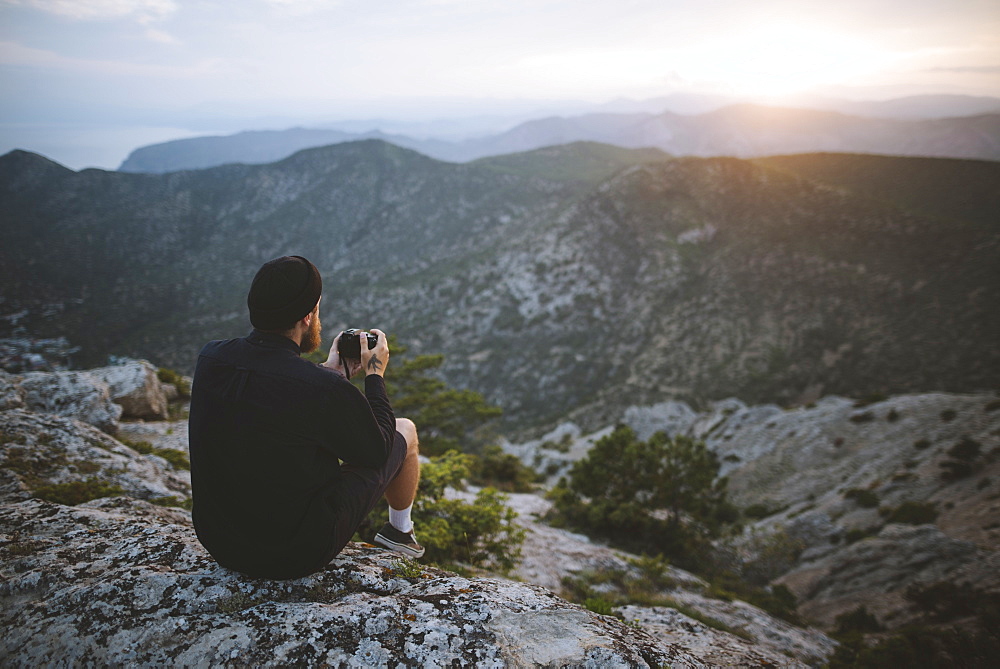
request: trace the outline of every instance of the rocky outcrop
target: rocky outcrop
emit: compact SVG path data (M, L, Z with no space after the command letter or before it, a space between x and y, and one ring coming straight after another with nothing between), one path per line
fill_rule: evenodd
M33 372L18 376L0 372L0 410L21 407L40 413L55 414L88 423L110 434L117 433L119 419L123 418L163 420L168 416L168 395L163 383L158 379L157 370L150 362L139 360L127 360L120 364L86 371Z
M736 399L723 400L698 413L679 401L629 409L623 419L644 440L659 430L701 438L718 457L732 500L758 518L737 543L737 561L762 573L772 583L786 585L799 598L799 614L821 626L832 626L837 616L865 605L886 627L895 628L912 622L919 613L905 595L909 588L928 588L941 582L974 588L976 592L1000 594L1000 401L995 394L932 394L898 396L869 404L831 395L808 407L786 410L774 405L749 406ZM505 447L528 464L542 463L554 478L566 472L607 430L585 435L568 423L539 440Z
M681 647L662 644L644 631L572 605L540 587L503 580L470 578L405 562L387 551L364 545L351 545L322 572L289 582L253 580L219 567L198 544L186 513L164 509L125 497L69 507L33 500L0 506L0 524L4 533L3 623L5 631L0 659L5 666L33 667L43 665L213 666L227 664L250 666L326 665L333 666L661 666L698 667L704 663Z
M818 630L797 627L743 601L726 601L709 595L709 584L689 572L669 565L664 565L664 587L657 589L648 583L644 595L650 602L657 599L684 607L686 613L667 605L625 605L616 610L623 618L646 629L663 641L692 649L705 663L722 666L749 662L761 666L789 664L793 659L811 665L820 664L833 653L836 643ZM552 503L538 495L511 493L508 502L519 514L517 522L527 529L520 562L514 574L522 580L560 591L565 579L594 577L605 591L614 591L612 581L642 578L641 559L637 556L596 543L585 536L547 525L536 520L551 509ZM614 574L623 575L619 579L607 577Z
M7 501L28 499L42 486L60 486L89 480L92 486L98 486L140 499L169 499L181 503L190 497L190 473L182 469L176 469L159 456L139 453L92 426L76 420L54 415L40 414L21 409L0 412L0 426L2 477L0 492Z
M31 372L20 377L16 384L27 408L37 412L55 414L76 419L92 425L106 432L113 434L117 428L117 423L122 414L122 407L111 400L109 387L105 382L86 372L76 371L62 371L58 372Z
M168 417L168 398L157 374L157 369L149 361L135 360L121 364L90 370L90 374L108 384L111 400L122 406L124 418L132 418L162 420Z
M682 614L658 611L653 634L639 623L597 614L558 597L544 587L498 578L469 578L411 562L368 544L350 544L325 570L307 577L288 581L253 580L218 566L197 541L186 506L190 493L189 474L154 454L141 454L99 430L74 418L28 411L13 400L0 413L0 559L0 664L6 667L65 666L285 666L289 665L372 666L499 666L702 667L708 664L804 666L774 648L710 628ZM182 439L183 425L174 424L149 438ZM0 397L12 396L0 385Z

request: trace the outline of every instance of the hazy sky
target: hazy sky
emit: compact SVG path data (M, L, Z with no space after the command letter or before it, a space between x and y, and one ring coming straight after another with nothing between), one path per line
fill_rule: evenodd
M648 98L690 92L774 99L807 92L859 99L877 99L936 92L1000 96L1000 0L537 0L0 0L0 153L16 146L42 152L70 165L73 142L93 148L143 143L214 130L366 117L421 118L524 112L551 100L607 101L616 97Z

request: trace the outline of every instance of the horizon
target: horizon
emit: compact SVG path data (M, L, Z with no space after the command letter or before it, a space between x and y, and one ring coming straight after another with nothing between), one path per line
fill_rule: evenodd
M0 154L16 148L38 153L72 168L116 169L129 152L141 146L189 137L294 127L337 127L381 121L380 130L456 139L499 132L531 118L634 107L672 96L687 108L669 110L692 114L733 102L809 107L818 98L850 101L895 99L920 95L1000 96L1000 4L978 0L954 2L883 0L877 3L747 2L724 0L708 8L689 0L665 8L653 0L499 3L494 0L396 0L375 6L344 0L259 0L207 3L173 0L0 0Z

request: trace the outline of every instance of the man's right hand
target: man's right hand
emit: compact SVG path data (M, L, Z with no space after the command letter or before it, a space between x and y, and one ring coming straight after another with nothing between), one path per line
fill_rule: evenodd
M331 347L327 361L322 365L348 378L353 377L361 368L361 363L357 360L342 359L339 353L339 343L343 333L342 331L335 339Z
M372 329L371 333L375 334L378 338L375 348L369 350L366 344L364 336L362 334L361 359L362 368L366 375L375 374L383 377L389 358L389 352L386 334L379 329Z

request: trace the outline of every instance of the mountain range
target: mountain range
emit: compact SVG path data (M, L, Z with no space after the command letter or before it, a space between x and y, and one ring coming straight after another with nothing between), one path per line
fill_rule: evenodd
M265 163L280 160L301 149L361 139L382 139L441 160L460 162L579 141L595 141L628 148L654 147L676 156L719 156L756 157L781 153L842 152L1000 160L1000 101L992 113L946 118L896 118L856 116L835 111L781 108L747 104L733 105L698 115L684 115L672 112L594 113L568 117L555 116L527 121L501 133L456 141L384 133L378 130L350 132L344 130L295 128L287 130L249 131L233 135L189 138L138 148L120 165L120 171L157 173L204 168L230 163ZM858 104L851 109L874 112L877 108Z
M249 329L244 296L259 264L286 252L307 255L324 275L323 319L328 340L343 327L377 327L397 335L412 353L444 352L443 374L455 386L475 389L504 408L508 428L539 427L568 417L587 429L614 423L625 406L678 398L697 405L722 396L790 404L832 393L854 395L935 390L966 391L1000 386L1000 231L997 204L1000 164L993 162L820 154L761 159L671 157L660 151L578 143L452 164L374 139L304 150L276 164L232 165L160 175L69 170L37 155L16 150L0 158L0 331L65 337L81 348L79 364L102 363L108 354L137 356L188 371L205 340L244 335Z

